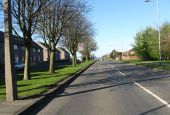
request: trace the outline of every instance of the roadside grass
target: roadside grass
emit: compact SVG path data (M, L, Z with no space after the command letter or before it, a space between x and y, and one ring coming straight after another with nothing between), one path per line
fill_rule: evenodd
M136 64L143 62L142 60L123 60L123 62L127 63Z
M40 71L36 72L36 71L31 73L31 80L24 81L22 80L23 76L23 73L19 73L18 76L17 84L18 88L18 94L19 98L32 96L41 94L46 92L56 84L67 78L72 75L94 62L95 61L88 61L90 62L85 62L80 64L75 67L71 66L72 65L67 65L56 67L55 68L56 70L54 74L49 74L47 70ZM5 100L5 86L4 77L0 77L0 101L3 100Z
M149 61L135 60L127 60L123 62L128 63L129 63L137 65L139 65L154 69L155 68L163 70L166 70L170 71L170 60L155 61Z

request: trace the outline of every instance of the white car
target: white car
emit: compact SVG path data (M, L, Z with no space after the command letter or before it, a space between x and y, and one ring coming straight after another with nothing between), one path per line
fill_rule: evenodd
M20 61L16 61L18 62L15 62L15 68L18 70L24 69L24 63Z

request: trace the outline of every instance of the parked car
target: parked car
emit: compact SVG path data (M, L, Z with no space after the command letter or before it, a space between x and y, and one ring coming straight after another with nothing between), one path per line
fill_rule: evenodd
M15 68L18 70L24 69L24 65L25 66L23 62L18 61L16 62L15 63Z

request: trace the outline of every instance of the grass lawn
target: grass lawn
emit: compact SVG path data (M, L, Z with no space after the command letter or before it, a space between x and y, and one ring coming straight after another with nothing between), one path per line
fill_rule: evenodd
M44 70L40 72L41 71L36 72L36 71L31 73L31 80L24 81L22 80L23 76L23 73L18 74L18 78L17 82L18 88L18 92L19 98L24 97L26 97L41 94L49 90L52 85L56 84L61 81L65 79L71 75L75 74L78 71L86 67L90 64L94 62L92 61L88 61L90 62L85 62L78 65L75 67L70 66L72 65L65 65L57 67L56 68L55 66L56 70L55 74L49 74L47 70L45 72ZM4 77L0 77L0 101L5 100L5 86Z
M161 61L149 61L135 60L127 60L123 62L134 64L137 65L139 65L143 66L154 69L155 68L159 69L168 70L169 72L170 68L170 60L163 61L165 60Z

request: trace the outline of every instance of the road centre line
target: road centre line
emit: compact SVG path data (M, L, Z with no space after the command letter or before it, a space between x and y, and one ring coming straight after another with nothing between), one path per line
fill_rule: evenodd
M133 83L139 87L152 96L162 103L169 108L170 108L170 104L164 100L160 97L155 94L140 84L134 81L132 81ZM117 71L122 75L125 77L126 77L126 75L120 71L115 68L115 67L111 65L111 67L115 69Z

